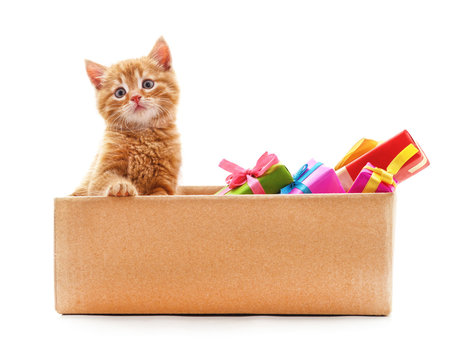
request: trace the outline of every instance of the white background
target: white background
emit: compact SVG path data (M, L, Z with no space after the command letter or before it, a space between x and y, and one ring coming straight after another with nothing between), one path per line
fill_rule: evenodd
M470 125L472 117L472 3L465 1L272 1L268 2L84 1L9 1L1 4L0 32L1 210L0 244L1 308L0 325L3 331L0 357L4 359L63 358L73 359L214 358L298 359L303 358L471 358L470 340L471 270L470 200ZM94 92L84 71L84 57L106 65L124 59L146 55L161 34L170 45L182 91L178 120L183 142L182 184L223 184L226 174L216 166L223 157L249 168L264 150L274 152L294 172L311 157L333 166L361 136L384 140L407 128L432 161L432 166L399 186L398 193L394 267L393 312L389 317L135 317L61 316L54 312L53 281L53 198L69 194L81 179L97 149L104 126L95 108Z

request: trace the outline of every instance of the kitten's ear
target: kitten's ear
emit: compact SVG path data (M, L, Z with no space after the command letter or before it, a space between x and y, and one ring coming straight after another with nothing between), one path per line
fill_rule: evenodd
M106 67L99 64L93 62L89 60L85 60L86 70L89 78L91 82L95 87L98 90L102 87L103 83L103 76L106 70Z
M166 70L169 70L171 67L171 56L169 48L166 42L163 37L160 37L157 41L150 53L148 56L154 60Z

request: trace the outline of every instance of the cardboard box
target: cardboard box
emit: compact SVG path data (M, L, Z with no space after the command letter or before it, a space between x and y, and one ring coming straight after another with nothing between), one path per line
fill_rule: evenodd
M391 309L392 263L392 241L394 210L394 193L354 194L257 195L213 196L220 187L182 187L179 195L126 198L86 197L67 197L55 199L55 276L56 310L63 314L328 314L387 315Z

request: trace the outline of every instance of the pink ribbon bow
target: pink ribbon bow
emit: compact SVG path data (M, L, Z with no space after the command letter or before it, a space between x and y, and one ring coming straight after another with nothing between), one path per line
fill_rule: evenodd
M220 162L219 167L231 173L226 179L226 183L228 184L228 188L220 194L222 195L231 190L242 185L247 182L254 194L265 194L264 189L256 178L262 176L271 167L279 162L278 157L274 154L269 154L266 151L258 160L254 168L250 169L245 169L225 159Z

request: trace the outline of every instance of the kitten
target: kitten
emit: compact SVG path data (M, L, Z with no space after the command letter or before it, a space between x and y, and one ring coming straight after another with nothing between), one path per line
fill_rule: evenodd
M72 195L77 196L122 196L175 194L178 174L181 162L180 143L175 121L179 90L171 63L171 57L168 45L162 37L156 43L149 55L138 59L126 60L108 67L86 60L86 70L90 80L96 89L97 105L99 112L105 120L106 128L102 145L86 177Z

